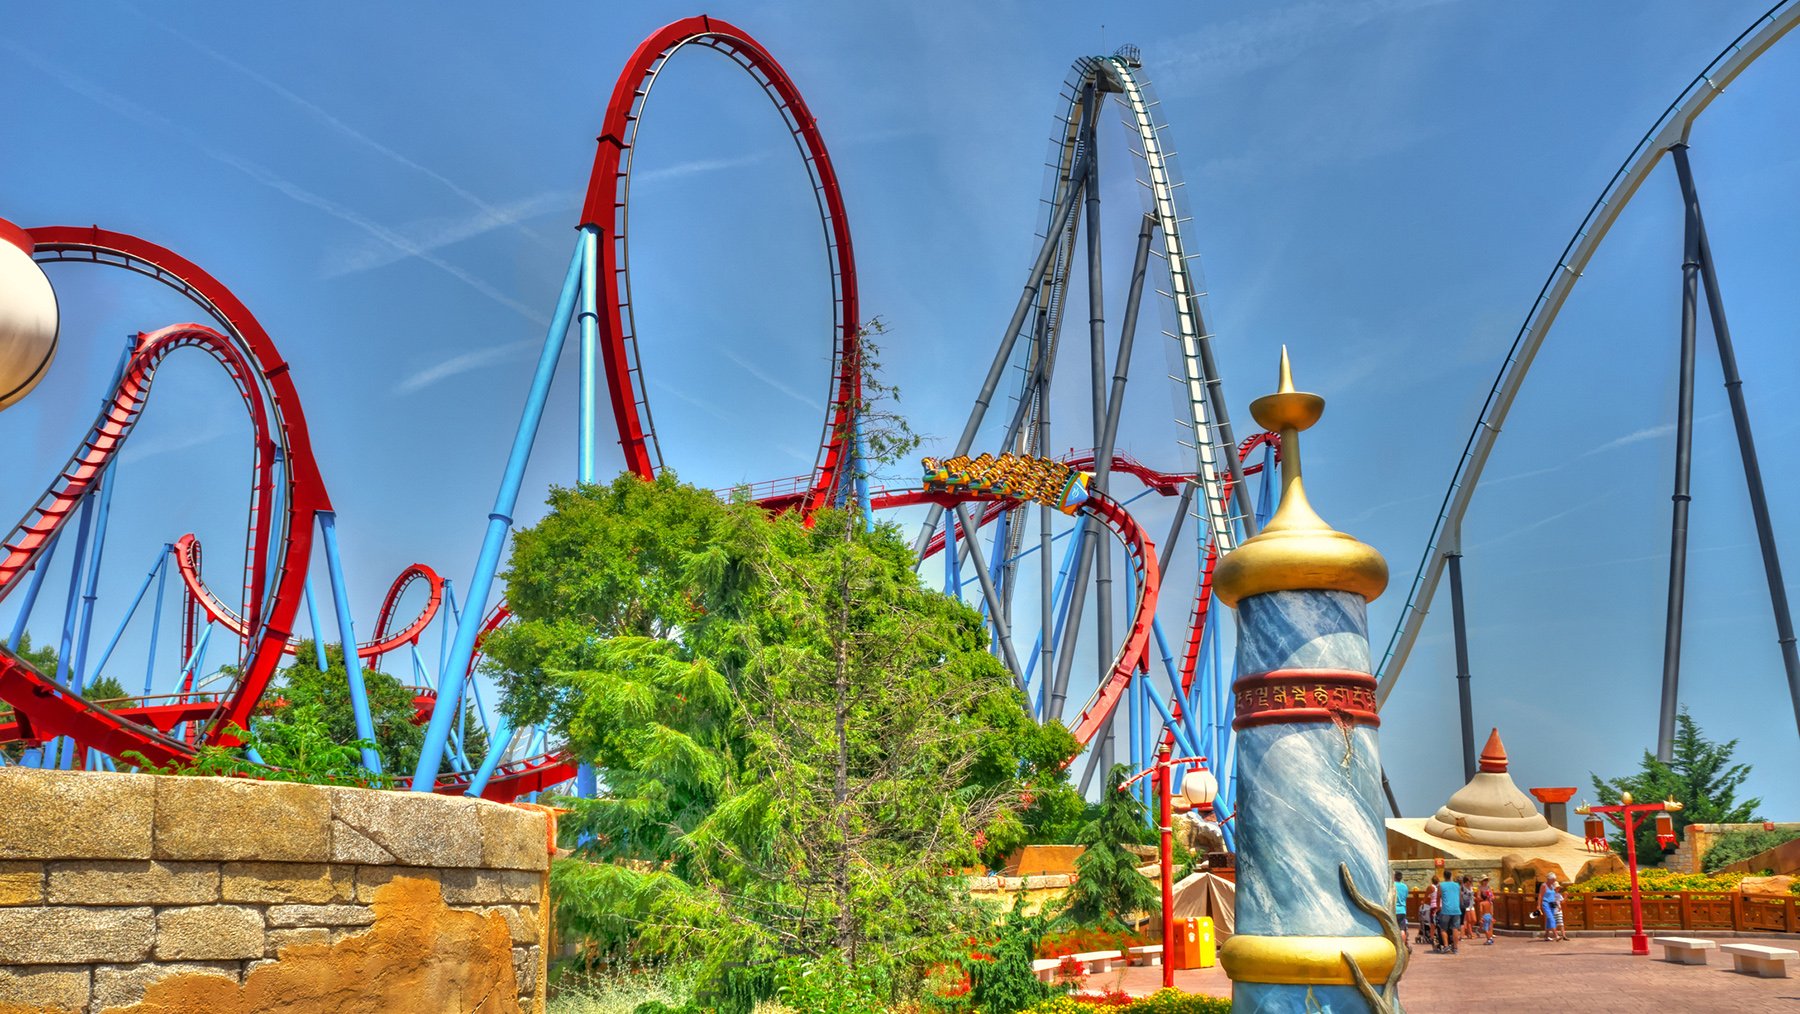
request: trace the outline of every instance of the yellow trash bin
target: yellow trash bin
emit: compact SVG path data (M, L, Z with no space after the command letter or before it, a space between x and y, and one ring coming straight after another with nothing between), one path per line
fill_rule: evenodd
M1196 967L1209 968L1216 964L1217 950L1213 919L1209 917L1200 917L1190 921L1191 932L1195 934L1197 949L1197 958Z

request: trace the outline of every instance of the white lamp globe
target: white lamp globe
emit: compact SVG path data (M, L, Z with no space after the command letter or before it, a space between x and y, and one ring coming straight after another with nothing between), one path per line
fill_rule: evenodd
M1204 767L1187 772L1182 780L1181 793L1184 799L1193 807L1202 808L1210 807L1216 798L1218 786L1215 776Z
M10 406L28 394L46 374L56 351L60 317L55 294L46 275L31 256L32 241L27 232L0 218L0 410Z

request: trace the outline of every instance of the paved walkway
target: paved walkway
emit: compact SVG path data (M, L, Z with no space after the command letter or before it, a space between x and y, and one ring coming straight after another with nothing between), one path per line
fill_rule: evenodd
M1780 1012L1800 1014L1800 969L1787 979L1764 979L1733 972L1731 957L1713 952L1707 966L1674 965L1661 960L1661 948L1652 945L1652 957L1631 956L1629 938L1578 938L1553 944L1524 938L1499 938L1493 946L1465 943L1459 955L1438 955L1416 945L1400 989L1400 999L1411 1014L1439 1012L1579 1011L1583 1014L1642 1014L1659 1011L1708 1012ZM1085 989L1121 988L1134 995L1146 995L1161 987L1161 968L1144 966L1089 977ZM1176 987L1191 992L1229 997L1231 985L1220 968L1177 971ZM1784 939L1720 939L1720 943L1745 942L1800 950L1800 943L1790 936Z

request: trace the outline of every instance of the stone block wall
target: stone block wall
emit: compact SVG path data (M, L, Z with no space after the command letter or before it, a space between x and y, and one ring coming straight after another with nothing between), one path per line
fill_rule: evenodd
M1393 873L1401 874L1411 890L1423 891L1429 884L1434 875L1442 876L1446 871L1458 878L1468 874L1475 883L1485 876L1489 878L1493 887L1498 891L1500 884L1500 872L1502 864L1499 860L1447 859L1441 867L1432 859L1397 859L1389 861L1390 879Z
M548 866L554 838L554 816L549 810L447 796L228 779L46 771L0 768L0 1014L228 1014L273 1009L309 1014L357 1011L539 1012L543 1007L549 927Z

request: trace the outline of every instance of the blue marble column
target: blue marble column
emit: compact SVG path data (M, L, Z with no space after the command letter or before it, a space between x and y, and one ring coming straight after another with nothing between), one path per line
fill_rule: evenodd
M1363 708L1354 706L1331 717L1239 724L1236 768L1238 830L1236 931L1227 948L1251 958L1234 970L1234 1012L1370 1011L1338 956L1346 938L1380 938L1351 950L1378 954L1386 946L1387 960L1361 961L1365 974L1379 988L1393 962L1392 950L1375 918L1353 905L1342 884L1338 863L1346 863L1361 893L1381 903L1388 897L1387 849L1380 807L1380 767L1374 723L1354 718ZM1257 711L1256 690L1303 695L1307 706L1323 703L1313 697L1324 686L1326 709L1348 696L1319 673L1369 673L1370 662L1365 598L1350 591L1269 591L1237 603L1239 721L1258 714L1280 718L1283 709ZM1266 982L1253 979L1282 977L1334 981ZM1291 709L1297 717L1311 707Z

